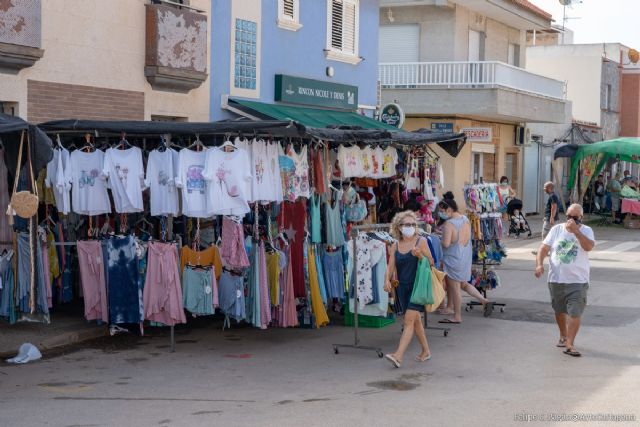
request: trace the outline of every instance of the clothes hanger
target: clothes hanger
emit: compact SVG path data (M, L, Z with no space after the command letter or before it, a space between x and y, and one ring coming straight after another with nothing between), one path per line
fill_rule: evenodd
M61 143L60 135L58 134L56 134L56 145L55 149L59 150L63 149L63 147Z
M85 136L85 145L79 150L84 151L85 149L87 153L94 151L95 151L95 147L91 141L91 135L90 133L86 133Z
M238 148L237 147L231 140L227 138L223 143L220 148L221 149L227 152L234 151ZM237 137L236 140L239 140L239 137Z
M123 150L127 148L132 148L132 146L128 141L126 138L126 134L123 130L121 133L121 138L118 144L114 148Z
M194 152L195 151L199 151L198 152L206 150L206 148L202 141L200 140L199 135L200 134L195 134L196 138L194 142L190 145L186 148L188 149L192 149L195 148Z

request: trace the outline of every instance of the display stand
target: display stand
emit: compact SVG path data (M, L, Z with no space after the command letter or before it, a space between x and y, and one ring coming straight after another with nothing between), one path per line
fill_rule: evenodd
M474 265L482 265L482 280L488 280L486 259L482 259L482 263L474 263ZM482 304L476 301L471 301L466 304L465 311L472 311L474 306L482 306ZM493 307L499 307L502 314L505 309L506 304L502 303L492 302ZM487 297L487 292L485 288L479 290L486 299Z
M339 354L339 348L351 348L361 350L375 351L381 359L384 355L380 347L366 346L360 345L358 317L359 313L357 277L357 236L359 231L370 231L384 229L389 229L391 224L378 224L374 225L367 225L353 226L351 229L352 244L354 260L353 266L354 282L357 285L354 285L354 344L332 344L333 349L335 354ZM438 327L428 327L427 314L425 311L424 323L425 329L438 330L443 331L444 337L448 336L450 328ZM419 225L424 225L424 223L419 223Z
M481 220L499 213L497 199L486 205L482 205L482 213L479 213L477 207L469 205L469 198L466 193L468 188L482 190L488 187L494 187L493 191L497 194L497 184L493 183L486 183L465 187L465 200L468 210ZM482 228L474 233L474 221L471 221L471 242L474 251L477 251L477 244L481 242L485 247L490 243L502 240L496 237L486 238L482 233ZM481 280L485 282L488 281L488 271L487 267L490 265L500 265L499 260L495 263L488 263L486 257L480 262L474 262L473 265L482 266L481 276ZM482 306L481 302L471 301L466 304L465 311L470 311L475 306ZM500 307L500 311L504 312L506 303L492 302L493 307ZM487 288L477 288L484 297L487 298ZM490 312L484 315L487 317L491 314ZM496 217L497 220L501 221L501 219ZM479 234L480 238L476 238Z

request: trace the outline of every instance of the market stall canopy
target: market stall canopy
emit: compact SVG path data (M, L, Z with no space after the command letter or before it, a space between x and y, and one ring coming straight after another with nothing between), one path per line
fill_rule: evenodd
M412 132L419 135L425 141L421 143L436 143L444 150L454 158L458 155L466 143L466 135L463 133L446 133L434 132L426 128L422 128Z
M608 160L612 159L629 162L640 163L640 138L618 138L579 146L572 158L571 169L571 173L568 184L568 188L573 188L578 169L580 169L582 174L587 178L591 179L599 173ZM587 163L580 165L584 161Z
M576 144L567 144L569 145L564 145L555 150L554 155L554 160L555 160L559 158L569 158L575 156L576 153L580 145Z
M332 110L273 104L235 99L229 99L230 105L261 119L292 120L298 122L306 127L319 128L325 128L333 126L355 126L365 129L378 129L397 130L397 128L386 124L355 112L349 111Z
M15 175L15 172L22 131L27 131L31 144L31 154L32 164L34 171L38 171L44 168L53 156L52 144L51 140L42 130L18 117L13 116L0 113L0 139L4 148L4 157L5 163L10 175ZM26 144L26 134L25 136L25 146Z
M254 121L250 120L229 120L214 122L179 122L157 121L106 121L84 120L58 120L42 123L38 126L48 133L74 132L78 133L89 132L97 132L103 135L118 135L123 132L132 136L153 136L166 134L179 135L220 135L236 133L241 133L247 136L256 133L268 133L276 137L298 137L304 132L304 128L289 120L285 121L275 120Z

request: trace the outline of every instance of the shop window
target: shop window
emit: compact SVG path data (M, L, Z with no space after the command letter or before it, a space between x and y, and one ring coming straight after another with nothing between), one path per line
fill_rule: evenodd
M257 23L250 21L237 18L235 22L235 47L234 88L256 90L257 86Z
M358 55L359 33L359 0L328 0L327 35L327 42L326 57L330 59L356 64L362 60Z
M278 19L277 23L279 27L287 30L296 31L302 27L299 21L299 10L300 4L299 0L278 0Z

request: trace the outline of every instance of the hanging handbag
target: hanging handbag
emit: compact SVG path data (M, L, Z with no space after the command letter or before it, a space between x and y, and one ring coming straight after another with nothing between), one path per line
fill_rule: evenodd
M446 292L444 288L444 284L446 273L436 269L435 267L431 267L433 304L427 304L424 309L428 312L432 312L436 311L441 304L445 300Z
M434 304L432 289L432 276L429 261L426 257L419 260L412 293L410 299L411 304L424 305Z
M32 188L35 193L31 193L30 191L17 191L18 183L20 175L23 147L25 133L23 130L21 137L16 170L13 191L7 213L12 217L14 213L23 218L28 219L32 217L37 213L39 200L37 187L36 185L31 162L29 156L27 161L31 178ZM27 150L30 150L30 141L27 133Z
M359 222L363 221L366 217L368 213L366 202L360 199L360 197L356 192L355 200L349 204L345 206L346 218L348 222Z

